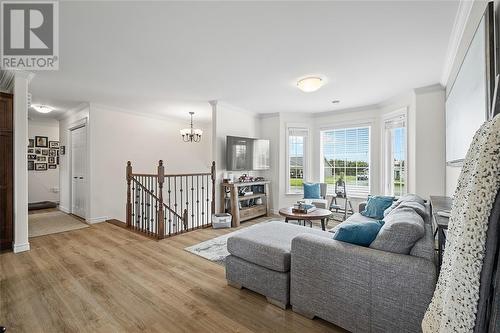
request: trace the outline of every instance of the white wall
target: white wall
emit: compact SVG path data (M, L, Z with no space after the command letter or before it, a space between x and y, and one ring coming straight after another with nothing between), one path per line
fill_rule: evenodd
M271 181L269 188L270 194L268 201L270 209L274 211L276 207L279 207L280 197L279 185L280 181L280 175L282 174L280 166L281 161L280 154L280 115L277 113L273 114L269 114L261 115L259 119L259 138L269 140L270 142L270 170L264 171L262 172L262 176Z
M179 120L175 118L154 118L107 106L90 104L91 130L90 144L91 152L91 164L90 168L91 180L91 208L90 215L94 222L107 219L116 219L125 222L126 218L126 161L132 161L133 172L155 174L159 159L164 161L166 173L209 172L211 165L211 131L210 124L203 124L195 121L195 126L203 129L204 133L201 143L184 143L179 133L180 128L186 128L186 120Z
M216 164L216 212L220 211L220 185L222 182L224 172L226 172L226 136L239 136L244 137L259 138L260 132L260 124L258 115L252 112L224 103L218 102L212 113L212 157ZM239 177L240 173L234 173L234 177ZM260 174L258 173L248 173L251 174Z
M442 87L434 86L415 90L415 109L416 113L415 132L416 137L414 162L416 163L414 175L416 180L415 185L415 193L427 199L431 195L445 195L446 172L445 171L446 162L445 157L446 140L445 123L445 93Z
M38 202L45 201L59 202L59 165L56 169L49 169L45 171L28 171L28 203ZM37 136L47 136L49 141L59 141L59 123L56 119L30 120L28 122L28 138L33 139Z

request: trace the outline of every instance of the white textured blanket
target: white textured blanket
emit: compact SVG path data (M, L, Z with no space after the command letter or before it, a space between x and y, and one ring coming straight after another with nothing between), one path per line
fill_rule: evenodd
M422 328L424 332L473 332L474 328L479 297L480 279L483 262L489 218L495 198L500 186L500 118L498 115L493 119L487 122L476 132L466 157L454 196L444 256L440 274L432 300L424 317Z

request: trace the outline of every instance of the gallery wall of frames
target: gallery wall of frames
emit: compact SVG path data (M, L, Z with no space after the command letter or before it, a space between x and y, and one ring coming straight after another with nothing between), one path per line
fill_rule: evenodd
M28 171L45 171L49 169L57 169L59 162L59 141L51 141L48 137L44 136L37 136L29 139L27 158L28 156Z

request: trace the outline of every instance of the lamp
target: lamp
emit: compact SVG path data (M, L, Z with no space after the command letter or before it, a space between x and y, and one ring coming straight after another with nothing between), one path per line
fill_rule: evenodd
M202 137L203 131L200 129L194 129L193 126L193 118L194 112L189 112L191 118L190 127L191 128L182 129L181 128L180 133L184 142L196 142L196 143L200 142Z
M313 92L321 88L323 84L324 83L322 78L320 77L307 77L302 79L298 80L297 85L298 88L304 92Z

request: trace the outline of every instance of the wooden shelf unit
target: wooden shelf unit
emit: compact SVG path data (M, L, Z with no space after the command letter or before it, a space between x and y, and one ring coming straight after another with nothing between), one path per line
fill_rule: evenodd
M267 216L269 211L268 202L270 181L258 181L256 182L232 183L223 183L221 193L221 211L230 213L232 216L232 227L238 227L240 223L261 216ZM238 192L241 187L255 186L256 185L262 185L264 192L255 193L247 196L239 196ZM240 202L248 200L257 199L262 198L262 204L258 204L247 207L240 208Z

